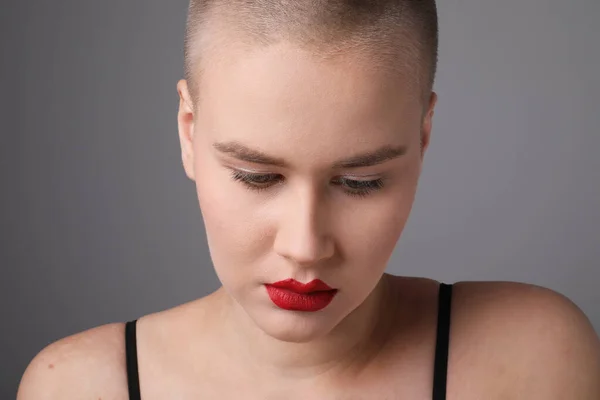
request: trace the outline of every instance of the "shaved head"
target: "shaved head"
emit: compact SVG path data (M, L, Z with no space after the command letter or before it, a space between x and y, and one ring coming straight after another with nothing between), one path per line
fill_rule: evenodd
M198 89L205 64L219 62L219 50L225 46L243 51L273 45L283 41L287 41L312 54L315 58L325 60L352 53L367 60L370 66L399 74L420 89L424 100L428 98L433 86L437 64L438 31L436 0L205 0L190 0L185 37L185 75L193 102L198 101Z

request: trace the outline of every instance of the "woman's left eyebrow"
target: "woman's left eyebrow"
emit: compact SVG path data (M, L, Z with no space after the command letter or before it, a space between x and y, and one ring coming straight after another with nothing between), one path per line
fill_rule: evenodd
M334 168L356 168L372 166L403 156L407 151L407 147L402 145L400 146L394 146L386 145L376 150L356 155L334 163Z

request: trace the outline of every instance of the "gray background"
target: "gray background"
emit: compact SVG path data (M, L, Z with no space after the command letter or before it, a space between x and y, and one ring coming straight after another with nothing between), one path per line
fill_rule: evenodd
M49 342L96 325L131 319L203 296L217 288L218 282L211 267L193 183L184 176L176 128L176 82L182 75L182 45L187 1L140 0L68 1L2 1L0 11L0 191L0 262L1 368L0 398L13 398L21 375L30 359ZM598 101L600 61L597 20L600 16L598 0L444 0L439 2L441 36L439 73L436 88L440 96L432 139L413 212L388 269L391 273L431 277L448 282L463 280L515 280L543 285L564 293L585 311L599 331L600 189L600 146Z

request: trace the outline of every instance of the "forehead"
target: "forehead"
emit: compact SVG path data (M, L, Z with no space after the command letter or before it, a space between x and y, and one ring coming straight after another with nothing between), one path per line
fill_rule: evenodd
M267 142L280 142L285 143L318 140L325 147L340 147L343 140L345 146L373 141L377 144L389 144L390 135L408 134L419 128L422 109L418 90L399 74L394 74L370 64L367 56L350 52L332 59L320 59L307 51L283 42L269 47L232 51L226 55L221 54L217 63L205 62L199 89L199 97L203 100L198 106L199 123L219 139L246 141L250 139L260 144Z

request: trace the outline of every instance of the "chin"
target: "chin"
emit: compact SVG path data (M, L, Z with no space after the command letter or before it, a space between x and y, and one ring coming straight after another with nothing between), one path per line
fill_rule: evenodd
M272 318L261 318L261 320L254 320L258 327L266 334L278 340L293 343L304 343L316 340L326 335L333 329L332 322L323 314L317 315L313 313L292 312L281 310L276 310L272 313L286 313L283 315L272 316Z

